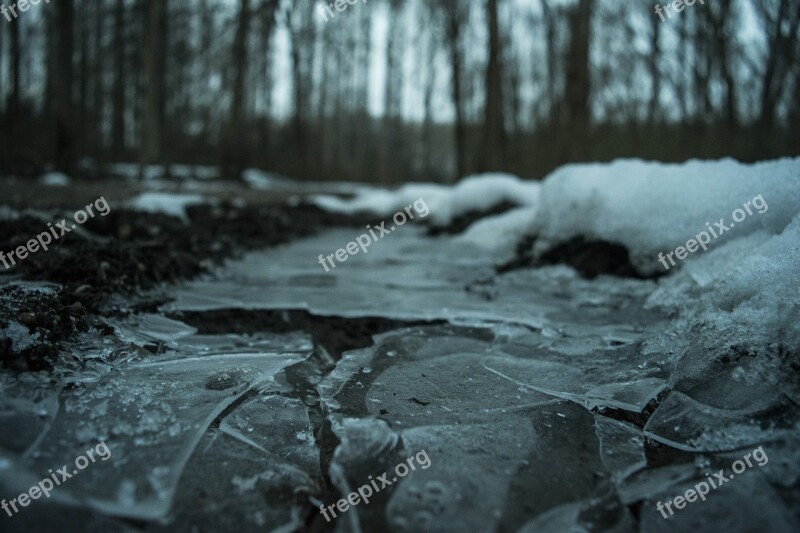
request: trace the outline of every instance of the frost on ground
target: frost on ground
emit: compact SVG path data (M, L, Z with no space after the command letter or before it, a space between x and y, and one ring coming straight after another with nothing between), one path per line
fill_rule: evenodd
M360 188L352 198L318 197L318 204L335 211L369 213L380 221L423 196L431 210L428 220L410 222L326 272L317 260L356 239L364 226L332 229L272 248L253 251L209 276L170 289L160 309L111 320L117 337L53 380L42 374L3 375L2 423L18 428L0 435L0 487L6 495L17 495L31 480L105 438L114 458L87 468L53 499L36 503L39 512L15 515L10 527L37 529L63 518L91 530L126 529L115 517L132 518L145 529L404 531L528 531L797 530L800 525L800 214L800 159L749 165L726 161L663 165L633 161L564 167L537 185L498 175L474 177L456 186L410 185L393 192ZM658 278L657 253L670 251L759 194L769 206ZM542 264L539 259L569 242L572 253L615 245L626 251L633 277L603 275L591 280L565 264ZM665 520L656 508L760 445L770 459ZM328 524L318 506L329 505L385 472L391 483L368 503L354 506ZM397 479L392 467L424 448L432 464ZM478 219L457 235L437 233L421 225L445 226L469 213ZM1 324L18 343L30 342L18 320Z

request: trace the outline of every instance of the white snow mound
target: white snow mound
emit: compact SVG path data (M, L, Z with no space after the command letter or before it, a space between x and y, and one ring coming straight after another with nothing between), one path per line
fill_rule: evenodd
M663 270L657 259L658 252L668 253L685 244L699 233L723 219L726 226L730 226L735 217L733 212L751 201L750 214L711 242L707 248L712 249L731 239L744 237L756 231L764 231L772 235L782 233L800 209L800 159L786 159L747 165L728 159L717 161L692 161L682 164L649 163L637 160L622 160L607 164L568 165L560 168L546 178L542 188L541 204L534 228L539 237L536 246L537 253L576 236L619 243L629 248L633 264L645 272ZM755 209L753 199L760 195L767 208ZM689 256L689 260L708 252L699 250Z
M541 184L534 182L525 182L514 176L507 174L494 173L468 177L451 187L432 183L409 183L394 191L366 188L358 189L354 198L346 199L328 195L320 195L314 198L315 203L326 210L350 214L361 212L367 212L382 216L390 216L421 198L430 208L430 219L434 225L446 225L458 216L470 211L484 211L503 202L508 202L523 206L537 205Z
M127 203L128 207L135 210L153 213L161 213L177 217L186 220L186 215L185 208L190 205L196 205L205 203L204 196L197 194L176 194L168 193L146 192L139 195Z
M40 183L45 186L62 187L69 186L71 182L71 178L67 175L63 173L59 172L52 172L45 174L40 177Z

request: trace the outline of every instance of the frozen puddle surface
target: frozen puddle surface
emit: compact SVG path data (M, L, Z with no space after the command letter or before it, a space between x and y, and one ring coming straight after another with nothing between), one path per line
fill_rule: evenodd
M414 227L404 227L371 246L367 255L359 254L326 273L318 261L319 254L330 254L337 243L342 247L358 235L356 230L333 231L268 251L250 254L241 261L230 264L215 280L190 284L175 293L175 302L164 307L165 311L204 311L230 308L253 309L304 309L316 314L349 317L381 317L404 320L442 320L467 325L499 322L526 326L566 338L596 335L608 343L635 341L648 328L659 327L656 315L642 310L642 303L654 287L653 283L610 279L588 282L577 278L569 268L555 268L518 271L496 277L494 266L485 251L447 238L426 238Z
M12 518L9 531L68 523L87 529L125 530L130 522L148 530L289 531L325 527L342 531L525 531L797 530L798 426L797 390L749 369L746 353L730 367L690 354L678 361L670 349L674 320L692 322L692 317L664 317L644 304L659 286L654 282L605 277L586 282L567 267L517 270L498 276L486 252L449 238L428 238L409 225L326 273L317 260L357 237L357 230L336 230L228 263L214 278L177 287L160 315L138 315L114 323L120 341L92 358L88 370L65 374L54 382L27 377L26 384L4 377L0 421L16 430L0 435L2 494L15 495L103 440L112 458L92 464L30 510ZM657 502L670 500L761 445L770 459L665 520L656 509ZM385 472L390 484L327 523L318 506L333 504ZM398 477L395 466L424 450L430 462Z

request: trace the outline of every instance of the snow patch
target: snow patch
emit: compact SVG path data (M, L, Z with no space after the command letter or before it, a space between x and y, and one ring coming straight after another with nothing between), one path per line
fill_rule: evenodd
M456 242L474 245L496 256L495 263L502 262L510 259L514 256L518 243L526 236L530 234L537 214L538 205L531 205L524 207L520 207L498 215L479 220L473 224L462 234L455 238Z
M251 168L243 171L242 178L251 188L258 190L271 190L288 188L292 188L296 187L296 183L289 179L281 177L275 174L266 172Z
M692 321L676 326L677 338L687 337L692 324L703 323L706 330L705 348L711 352L724 353L733 345L748 346L764 353L773 351L776 347L770 345L776 341L793 353L800 351L800 268L800 214L780 235L769 235L764 232L755 233L746 238L734 240L706 254L675 275L662 279L657 290L648 298L647 307L658 308L692 317Z
M458 216L471 211L485 211L503 202L507 202L522 206L534 206L538 204L540 184L535 182L525 182L514 176L506 174L494 173L468 177L453 186L447 186L430 183L411 183L393 191L363 187L355 191L355 197L350 200L328 195L321 195L314 198L316 204L326 210L350 214L362 212L373 213L380 216L388 216L403 209L422 197L431 210L431 222L435 225L446 225Z
M65 187L70 185L71 181L70 177L63 173L57 172L53 172L42 175L39 180L42 185L51 186Z
M147 192L139 195L127 203L128 207L135 210L153 213L161 213L187 220L186 215L185 208L190 205L196 205L205 203L204 196L196 194L178 194L151 192Z

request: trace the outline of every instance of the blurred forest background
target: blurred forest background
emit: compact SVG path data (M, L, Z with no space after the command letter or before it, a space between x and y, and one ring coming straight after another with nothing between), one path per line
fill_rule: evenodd
M315 0L53 0L35 5L12 22L0 17L0 172L30 176L51 167L74 176L101 176L109 162L219 165L225 178L237 178L245 168L255 167L301 179L380 182L451 181L474 172L498 170L538 179L560 164L630 157L667 161L731 156L744 162L800 153L800 0L705 0L663 21L654 12L656 0L376 0L358 1L326 22Z

